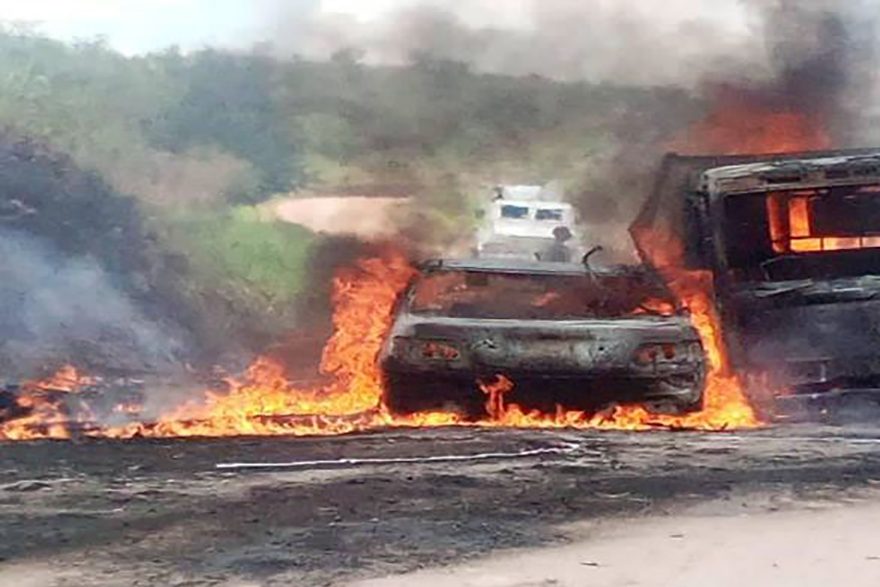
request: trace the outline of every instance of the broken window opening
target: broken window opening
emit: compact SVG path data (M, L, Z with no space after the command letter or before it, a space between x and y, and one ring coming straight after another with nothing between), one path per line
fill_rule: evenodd
M543 221L541 220L563 221L563 210L559 209L538 209L536 213L536 220Z
M672 316L681 310L672 295L661 282L647 276L620 274L582 276L494 273L470 271L443 271L424 276L415 286L411 293L410 304L413 313L464 318L555 320L591 318L617 318L631 316Z
M511 205L504 205L501 210L501 215L503 218L514 219L523 219L528 218L530 209L528 207Z
M861 186L824 189L774 192L768 194L766 202L773 253L780 254L857 250L880 247L880 185Z

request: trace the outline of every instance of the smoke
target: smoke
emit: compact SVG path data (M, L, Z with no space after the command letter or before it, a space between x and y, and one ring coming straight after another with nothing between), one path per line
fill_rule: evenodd
M785 152L870 145L878 141L877 118L878 77L875 71L880 15L880 4L874 0L854 2L835 0L748 0L742 4L749 9L752 55L749 67L732 60L729 66L714 68L704 75L696 89L706 111L695 120L678 119L664 132L639 131L642 141L620 141L615 153L609 154L603 171L586 181L577 201L585 211L607 200L608 186L620 186L635 197L616 202L618 214L611 230L621 252L620 221L633 218L641 204L641 198L651 190L655 167L665 150L697 154Z
M878 79L875 67L880 29L880 3L875 0L762 0L749 0L748 4L760 17L756 35L765 40L773 77L772 81L757 89L778 108L789 108L820 117L838 143L850 144L875 139L871 133L864 133L864 122L876 114Z
M518 76L539 75L553 79L616 83L622 85L700 87L706 80L780 84L783 88L800 91L803 100L825 100L858 77L871 76L880 9L878 0L720 0L710 3L693 0L668 0L662 4L620 0L508 0L500 14L496 3L485 0L455 0L451 2L422 1L397 3L401 7L369 21L350 15L323 11L304 21L301 14L272 14L272 43L277 53L323 59L348 49L370 64L406 64L418 55L467 63L478 71Z
M582 80L642 85L694 84L723 63L747 63L757 57L742 32L742 10L731 0L715 3L709 17L705 7L692 0L670 0L662 5L616 0L513 0L500 15L495 2L458 0L441 4L426 2L390 13L380 20L364 21L348 15L320 13L304 25L300 16L272 19L281 23L272 43L282 55L296 54L321 60L343 49L356 49L368 64L404 64L421 55L467 63L479 71L519 76L538 75L563 80ZM504 19L504 14L517 14L520 18Z
M770 146L768 150L785 150L788 145L813 142L813 146L859 146L880 140L876 63L880 0L722 0L710 3L693 0L668 0L660 4L620 0L508 0L500 13L498 3L485 0L457 0L450 2L421 1L372 19L322 12L311 20L273 15L273 22L280 23L273 42L277 53L324 59L342 50L368 64L403 65L425 57L466 63L473 71L648 88L661 92L677 87L703 107L628 112L613 123L611 144L584 167L588 170L573 196L592 232L622 260L632 251L623 227L633 218L649 188L657 162L665 151L705 152L761 149L765 139L741 140L742 132L771 134L759 119L752 128L745 119L753 112L794 115L787 131L800 135ZM732 131L707 135L708 126L698 124L720 109L739 113L723 121Z
M31 375L42 370L55 368L63 361L87 368L94 367L142 371L168 371L176 364L175 356L180 350L181 344L163 328L147 320L111 282L110 278L94 260L85 257L75 258L62 255L45 242L17 231L0 228L0 371L4 376L13 378Z

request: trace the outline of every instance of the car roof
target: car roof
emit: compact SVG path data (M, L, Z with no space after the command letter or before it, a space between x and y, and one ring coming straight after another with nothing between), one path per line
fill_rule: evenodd
M524 259L494 258L473 258L471 259L434 259L422 263L421 268L427 272L452 271L463 271L470 272L531 275L560 275L585 276L591 273L601 275L619 275L644 273L648 271L646 267L640 266L591 267L589 271L583 264L575 263L558 263Z

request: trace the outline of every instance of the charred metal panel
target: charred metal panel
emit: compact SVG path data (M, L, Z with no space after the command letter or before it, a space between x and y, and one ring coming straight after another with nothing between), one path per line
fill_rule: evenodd
M756 289L742 289L732 299L738 319L736 327L747 362L757 369L772 376L776 384L797 390L812 391L820 388L829 389L858 385L880 384L880 279L863 278L825 281L791 282L773 289L766 286Z
M880 233L880 216L847 194L856 192L846 186L875 186L880 184L880 152L876 149L759 155L690 157L671 155L664 161L654 192L631 229L643 260L662 269L665 264L687 269L699 268L713 270L717 300L722 311L724 333L736 368L768 376L780 387L806 393L841 393L848 389L880 389L880 247L872 246L850 250L828 249L809 250L775 249L775 238L771 244L767 194L803 190L820 190L830 201L816 201L816 213L828 215L811 224L826 238L872 238ZM676 246L682 254L670 259L667 251Z

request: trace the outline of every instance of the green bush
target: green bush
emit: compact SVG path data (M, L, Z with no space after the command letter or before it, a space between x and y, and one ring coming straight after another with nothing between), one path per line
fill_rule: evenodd
M186 259L187 274L191 282L185 287L195 302L223 300L236 317L233 321L254 320L254 330L278 332L295 325L295 299L306 285L305 269L313 236L308 230L296 225L263 219L253 207L240 207L222 211L208 210L177 212L159 221L160 230L165 231L164 244Z

